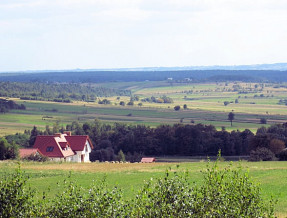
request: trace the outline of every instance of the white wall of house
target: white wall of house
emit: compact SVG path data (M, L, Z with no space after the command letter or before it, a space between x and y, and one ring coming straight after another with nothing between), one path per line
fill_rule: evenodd
M60 162L60 161L67 162L71 162L72 161L72 157L74 156L70 156L65 158L49 157L49 158L51 161Z
M77 153L73 156L72 157L71 161L74 162L79 162L77 163L86 162L90 162L89 157L90 152L91 154L91 150L92 150L90 145L88 141L86 141L85 147L83 151L74 151Z

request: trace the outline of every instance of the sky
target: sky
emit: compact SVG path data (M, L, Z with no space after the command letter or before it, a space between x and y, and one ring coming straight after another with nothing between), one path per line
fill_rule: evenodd
M194 66L231 65L274 63L287 62L287 0L141 0L0 0L0 71L43 70L117 68Z

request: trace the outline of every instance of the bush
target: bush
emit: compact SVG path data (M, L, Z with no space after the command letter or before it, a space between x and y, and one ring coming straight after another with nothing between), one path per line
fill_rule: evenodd
M265 118L261 118L260 121L261 124L267 124L267 119Z
M135 197L128 201L123 199L121 190L116 187L108 189L104 178L101 182L94 183L88 190L85 190L73 182L71 175L64 181L64 185L60 187L61 193L57 194L56 197L49 201L45 200L35 201L35 193L25 187L27 179L23 175L20 170L8 177L1 178L0 185L0 213L1 217L274 217L274 202L272 199L266 204L261 196L259 187L250 179L249 175L240 168L233 169L231 165L223 169L219 169L218 164L218 160L212 165L208 162L207 169L204 173L203 186L197 186L190 182L192 178L187 172L183 173L173 172L167 170L164 177L149 181L143 186Z
M49 161L49 158L46 156L44 156L40 154L31 154L31 155L24 157L23 160L29 161L44 162Z
M174 109L175 111L179 111L180 110L180 106L175 106Z
M147 182L131 204L131 217L267 217L274 216L274 200L265 203L260 193L260 188L250 178L248 174L241 169L232 169L231 165L224 169L218 169L217 160L212 167L208 162L207 169L204 173L204 179L202 187L193 185L189 182L191 178L187 172L184 174L172 173L167 170L165 177Z
M270 150L264 147L259 147L255 150L252 150L250 153L249 161L270 161L275 160L275 156L273 152Z
M108 189L104 178L100 183L94 184L90 187L88 191L81 188L71 181L64 181L64 185L60 188L64 191L59 194L50 202L45 215L48 217L125 217L125 212L122 197L122 192L115 187L112 189ZM72 177L70 175L69 179Z
M19 166L15 173L11 174L5 174L1 176L0 185L0 217L33 217L36 208L34 204L33 197L35 196L35 192L30 189L25 187L28 179L21 171Z

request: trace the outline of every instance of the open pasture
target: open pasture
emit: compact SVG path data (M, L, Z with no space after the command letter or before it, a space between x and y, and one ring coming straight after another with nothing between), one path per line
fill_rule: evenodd
M287 90L284 85L251 83L241 83L237 82L229 83L205 83L201 84L195 83L176 84L162 81L157 83L147 81L143 82L103 83L93 85L122 88L131 90L134 96L139 96L139 101L135 101L133 107L126 104L131 100L128 96L116 96L106 98L112 102L107 105L102 105L95 102L90 102L76 101L72 103L65 103L21 100L17 99L11 99L26 106L27 110L13 110L5 114L0 114L0 136L11 134L18 132L22 132L26 129L31 129L34 124L40 129L44 129L46 125L52 125L57 122L61 125L65 125L75 121L82 123L99 119L107 123L121 122L135 124L144 124L152 126L156 126L160 124L168 124L183 123L187 124L194 123L212 124L219 130L224 126L228 131L235 130L243 130L247 128L254 132L261 126L260 119L264 117L267 121L266 126L276 123L281 123L286 122L287 108L284 104L278 102L287 98ZM159 98L165 95L173 99L173 103L166 103L142 102L141 100L145 98L149 98L153 96ZM234 112L235 116L234 125L231 127L227 117L228 112ZM180 105L181 109L178 112L173 109L175 105ZM124 101L126 106L119 106L120 101ZM185 104L187 109L182 109ZM223 102L227 102L226 107Z
M71 180L84 188L88 188L94 181L97 182L106 176L107 185L110 187L117 186L123 190L124 196L127 199L136 194L144 182L151 178L155 178L163 176L166 170L171 167L171 171L184 171L188 170L191 176L191 181L201 185L203 176L201 172L206 169L206 162L178 163L154 163L150 164L134 163L113 164L111 163L85 163L81 164L73 163L31 163L25 162L21 164L21 168L30 176L29 183L31 187L36 189L39 193L46 192L50 189L48 197L52 197L61 191L61 187L57 183L61 184L65 180L69 180L68 177L71 171ZM287 191L286 187L287 181L287 167L286 162L233 162L232 167L236 168L240 166L246 171L249 171L253 180L261 184L262 193L265 198L269 198L272 194L278 201L276 208L277 215L281 217L286 217L287 213ZM15 162L6 161L8 162L0 162L0 173L11 172L19 165ZM223 168L229 165L229 162L220 162L218 167Z

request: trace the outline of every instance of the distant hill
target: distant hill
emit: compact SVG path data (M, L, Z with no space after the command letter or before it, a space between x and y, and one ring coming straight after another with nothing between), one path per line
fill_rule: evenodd
M175 82L188 81L200 82L209 81L234 81L257 82L287 82L287 63L279 63L275 64L246 65L234 66L216 66L182 67L166 67L142 68L112 69L114 70L107 69L97 70L93 69L85 70L78 69L74 70L35 71L16 72L4 73L0 73L0 81L23 82L41 82L76 83L89 83L112 82L120 81L124 82L135 81L160 81L167 80L169 77L173 79L168 81L177 81Z
M39 73L60 72L78 72L111 71L177 71L198 70L268 70L283 71L287 71L287 63L276 63L272 64L266 64L244 65L228 65L224 66L224 65L202 66L194 66L172 67L149 67L127 68L114 68L92 69L76 69L54 70L30 70L24 71L4 72L0 72L0 74L7 73L29 73L27 74L34 73Z
M90 83L113 82L149 81L158 81L169 80L171 82L182 82L187 80L191 80L194 82L205 82L210 81L214 82L219 81L233 81L256 82L287 82L287 71L263 70L187 70L181 71L176 71L80 71L51 72L33 73L18 73L0 74L0 81L21 82L27 82L72 83Z

